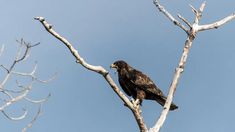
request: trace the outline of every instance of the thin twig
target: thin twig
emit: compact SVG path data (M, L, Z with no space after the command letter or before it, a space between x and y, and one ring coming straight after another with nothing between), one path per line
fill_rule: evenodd
M38 110L37 114L36 114L32 120L31 120L29 124L28 123L26 127L22 129L22 132L26 132L28 128L31 128L32 126L41 114L42 112L41 113L42 109L42 104L40 104Z
M189 34L188 29L183 25L169 13L162 5L161 6L159 0L153 0L153 2L160 12L161 12L171 21L176 25L182 29L188 34Z
M0 56L1 56L4 50L4 45L2 45L0 51Z
M177 16L184 22L188 25L186 26L190 26L188 27L192 28L192 26L190 22L188 22L188 20L184 18L184 17L179 14Z
M194 7L194 5L193 7L190 3L189 5L191 8L193 13L196 15L198 14L198 12Z
M8 114L3 110L2 112L6 118L7 117L9 120L18 121L24 119L28 113L28 111L24 109L23 110L24 112L21 116L17 117L13 117Z
M32 103L36 104L43 103L47 101L48 101L49 97L50 99L51 94L48 95L48 96L42 99L38 100L33 100L27 97L24 97L24 99Z

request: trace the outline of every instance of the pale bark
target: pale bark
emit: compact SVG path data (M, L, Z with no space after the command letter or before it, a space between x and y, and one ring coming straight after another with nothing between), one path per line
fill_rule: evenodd
M188 29L186 28L173 17L159 2L159 0L154 0L154 3L159 10L161 12L171 21L176 25L178 26L186 32L188 36L185 42L185 45L183 49L183 52L178 65L175 71L172 82L170 86L168 95L167 100L164 106L164 108L160 116L155 125L151 128L150 127L150 132L159 132L166 119L171 104L174 96L175 91L182 73L183 73L184 69L189 53L190 49L192 46L193 41L199 31L209 30L210 29L217 28L230 21L234 19L235 18L235 14L233 14L217 22L211 24L203 25L199 25L200 19L201 21L202 14L206 4L206 2L203 2L198 10L192 6L190 5L194 14L195 14L195 19L193 23L192 24L186 19L180 15L177 16L190 28Z

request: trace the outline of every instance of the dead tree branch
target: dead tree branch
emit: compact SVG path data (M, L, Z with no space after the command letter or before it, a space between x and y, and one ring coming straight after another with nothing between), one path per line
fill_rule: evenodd
M157 7L160 12L161 12L172 22L183 30L188 34L189 34L188 29L183 25L176 19L166 10L165 9L162 5L160 5L158 0L154 0L153 2L156 7Z
M2 102L0 105L0 110L5 117L10 120L18 121L23 119L27 116L28 112L24 107L23 110L23 114L17 117L13 117L12 115L7 114L6 108L17 103L18 102L22 100L32 103L36 105L41 105L47 101L50 96L50 93L48 97L38 100L33 100L28 97L27 96L33 88L33 84L37 82L41 83L45 83L49 81L45 80L47 81L40 80L35 74L36 72L37 64L30 73L20 72L13 71L16 69L17 65L24 61L29 57L29 53L32 47L37 46L39 43L32 45L31 44L26 42L22 39L19 41L17 40L19 47L14 60L10 66L8 67L0 64L0 68L4 69L6 71L6 75L4 77L2 81L0 81L0 98ZM8 89L6 86L7 82L9 82L14 75L20 76L20 78L31 78L31 81L29 81L28 84L21 85L16 79L16 88L13 87ZM32 119L35 121L31 121L27 126L31 127L36 120L38 116L36 116ZM3 53L4 49L3 45L0 51L0 53Z
M221 20L211 24L203 25L199 25L206 3L207 2L203 2L198 10L192 6L191 5L192 10L195 15L195 19L193 23L191 25L188 20L179 15L178 16L189 28L189 30L186 30L186 32L188 36L185 42L185 45L183 49L183 52L178 65L175 71L175 73L172 82L170 86L168 95L167 100L164 106L164 108L158 120L154 126L150 130L150 132L159 132L161 127L163 125L169 110L171 102L172 102L174 94L176 90L176 88L182 73L184 70L185 65L189 54L189 51L192 45L192 43L196 35L199 31L209 30L210 29L217 28L234 19L235 17L235 13ZM179 22L173 18L171 14L159 3L159 0L154 0L154 3L159 10L161 12L168 18L176 25L180 27L185 31L186 28L182 28L181 24L179 24Z
M146 132L147 131L147 127L144 122L143 118L141 115L141 111L139 106L135 102L131 102L120 90L113 80L109 74L107 70L106 70L101 66L95 66L88 63L82 58L78 52L67 39L58 34L54 29L53 31L51 24L50 24L42 17L35 17L35 20L37 20L43 25L46 30L56 38L62 42L69 50L76 60L76 62L80 64L87 69L95 72L101 74L108 83L112 88L114 91L124 103L132 112L133 113L136 120L140 129L142 132Z
M232 14L216 22L209 24L203 25L199 25L198 27L198 31L202 31L211 29L215 28L216 29L228 22L234 19L235 17L235 13Z

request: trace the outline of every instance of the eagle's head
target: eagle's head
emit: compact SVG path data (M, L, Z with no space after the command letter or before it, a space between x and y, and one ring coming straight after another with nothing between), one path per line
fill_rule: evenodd
M115 61L112 65L111 63L110 68L115 68L118 72L122 69L126 69L128 66L128 65L125 61L121 60L117 60L119 61Z

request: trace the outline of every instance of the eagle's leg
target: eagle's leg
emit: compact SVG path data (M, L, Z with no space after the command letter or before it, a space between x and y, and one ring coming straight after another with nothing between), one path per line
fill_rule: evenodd
M137 98L137 99L132 102L136 105L139 105L140 103L140 99Z
M132 103L135 109L136 107L138 111L139 110L140 113L142 113L141 109L139 108L140 106L140 99L137 98L136 100L132 100Z
M141 106L142 104L143 99L145 99L146 95L144 91L142 90L137 90L137 92L136 103L138 100L138 102Z

